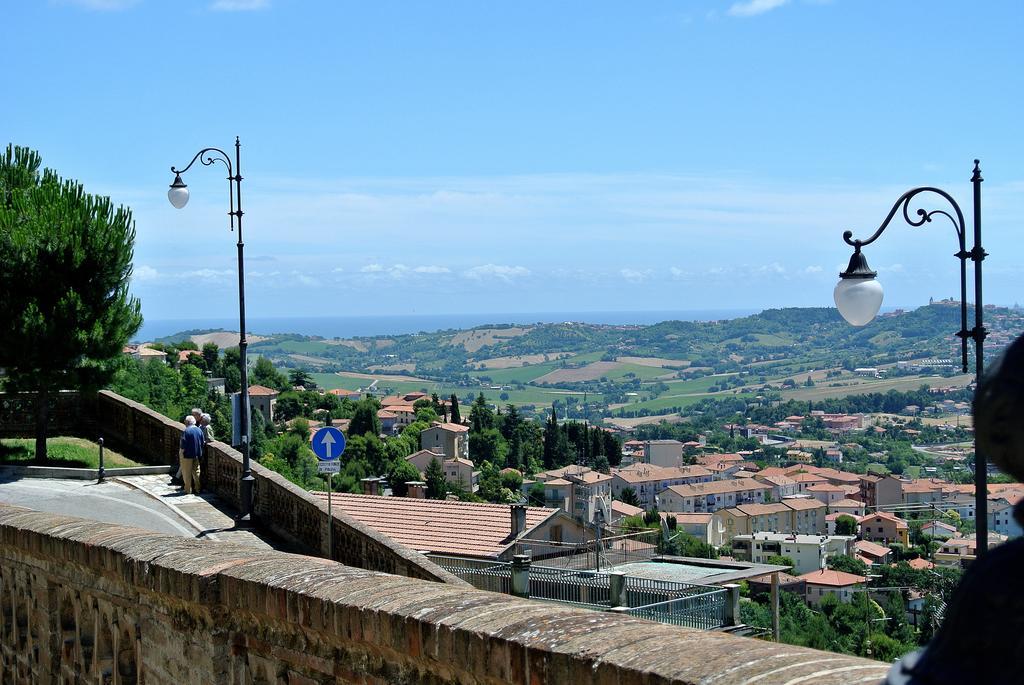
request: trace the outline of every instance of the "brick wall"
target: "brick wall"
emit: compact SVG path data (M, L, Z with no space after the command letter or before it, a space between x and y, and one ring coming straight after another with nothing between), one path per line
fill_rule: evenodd
M886 664L716 633L694 631L612 614L587 611L347 567L326 560L164 535L0 505L0 681L6 684L100 682L116 684L253 683L261 685L512 684L681 685L685 684L878 683L886 671Z

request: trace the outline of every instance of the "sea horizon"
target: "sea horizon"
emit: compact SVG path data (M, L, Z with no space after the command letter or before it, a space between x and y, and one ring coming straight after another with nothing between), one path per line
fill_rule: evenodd
M304 317L251 317L246 321L249 335L291 334L322 337L328 339L412 334L465 329L488 325L517 325L571 322L607 325L651 325L665 321L710 321L734 319L759 313L761 308L734 309L621 311L573 311L436 314ZM238 331L238 317L200 319L146 319L132 342L151 341L189 330L221 329L228 331Z

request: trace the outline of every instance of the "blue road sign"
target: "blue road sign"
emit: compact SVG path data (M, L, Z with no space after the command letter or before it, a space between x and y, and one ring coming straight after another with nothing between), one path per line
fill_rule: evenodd
M312 438L311 448L319 460L324 461L330 461L339 459L346 447L346 440L344 434L338 429L330 426L318 429Z

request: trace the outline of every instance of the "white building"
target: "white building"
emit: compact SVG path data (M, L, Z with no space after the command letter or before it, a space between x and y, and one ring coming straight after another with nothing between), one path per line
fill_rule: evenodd
M684 447L683 443L677 440L664 439L662 440L649 440L644 442L643 447L644 461L657 466L670 467L680 466L682 459Z
M854 536L822 536L762 532L749 535L736 535L732 542L734 556L738 559L758 563L768 563L769 558L776 555L790 557L795 563L794 574L801 574L819 570L826 567L826 562L829 556L850 554L853 550Z

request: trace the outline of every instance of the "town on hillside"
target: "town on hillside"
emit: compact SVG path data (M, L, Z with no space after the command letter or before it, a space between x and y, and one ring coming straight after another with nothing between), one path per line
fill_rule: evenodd
M783 401L714 407L681 421L627 427L560 416L552 406L538 422L512 404L495 404L482 393L471 399L413 391L385 395L322 386L304 369L279 370L265 357L255 359L249 392L256 422L252 453L260 463L325 499L329 493L311 448L318 430L330 424L348 437L339 473L331 480L333 505L353 519L428 556L443 567L487 589L510 590L486 574L506 567L510 579L518 559L532 559L532 573L589 574L617 573L661 585L663 602L678 602L679 593L736 587L742 596L733 629L835 651L895 658L927 641L942 620L945 605L962 572L977 556L972 428L967 388L938 387L851 396L844 401ZM155 363L141 360L161 352L160 373L206 380L202 390L225 426L231 425L224 383L237 359L209 344L190 350L187 344L126 348L124 367L113 388L129 397L147 384L131 375ZM988 549L1023 533L1011 512L1024 495L1024 487L990 467L987 499ZM553 583L533 582L534 592L565 598ZM681 621L672 611L650 613L655 620ZM851 607L846 613L831 610L837 603ZM163 410L182 413L184 404ZM588 607L585 596L572 601Z

